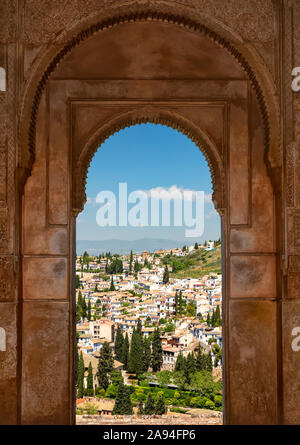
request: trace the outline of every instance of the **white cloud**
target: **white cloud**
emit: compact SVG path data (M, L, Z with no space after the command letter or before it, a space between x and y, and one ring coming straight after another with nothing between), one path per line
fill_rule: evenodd
M148 197L154 196L158 197L162 199L166 198L169 199L173 197L176 197L176 195L183 197L183 193L185 192L189 194L190 195L186 195L186 199L189 200L189 199L193 201L196 199L196 191L194 190L177 187L177 185L172 185L171 187L167 188L159 186L148 190L144 190ZM207 204L212 202L212 195L205 192L204 196L204 200Z

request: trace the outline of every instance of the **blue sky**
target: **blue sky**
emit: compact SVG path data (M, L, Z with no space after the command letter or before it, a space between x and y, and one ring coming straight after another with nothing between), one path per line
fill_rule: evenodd
M173 129L162 125L148 124L142 124L129 127L116 133L104 142L95 155L89 169L86 188L87 202L82 213L77 217L77 240L95 240L120 239L129 240L145 238L157 238L184 241L188 244L192 244L193 240L185 237L185 231L187 227L148 227L144 226L136 227L99 227L96 221L96 215L98 210L102 205L96 202L96 197L99 192L107 190L115 193L118 205L118 197L119 183L127 183L128 194L133 191L140 190L147 192L156 188L187 190L201 191L205 192L204 221L204 234L199 240L217 239L220 235L220 219L211 201L212 186L210 172L206 161L202 153L198 148L188 137ZM173 214L171 210L171 222L173 222ZM128 210L134 205L128 204Z

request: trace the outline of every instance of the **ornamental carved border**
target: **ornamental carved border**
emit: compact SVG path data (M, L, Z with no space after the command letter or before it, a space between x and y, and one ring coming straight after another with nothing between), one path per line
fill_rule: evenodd
M179 131L188 137L194 142L204 155L208 164L211 173L213 194L212 199L216 209L223 216L225 205L225 177L223 161L213 140L197 126L179 114L164 107L145 106L139 109L135 109L118 115L107 122L102 123L96 132L91 135L82 150L78 160L76 161L75 170L73 177L73 215L76 216L82 211L86 200L86 184L88 169L95 153L103 143L107 139L115 133L125 128L133 125L146 123L161 124Z
M264 128L265 150L265 159L268 167L280 167L282 162L280 128L278 117L278 110L279 108L275 93L274 85L271 85L269 77L263 78L264 66L257 68L259 61L249 49L249 45L241 43L235 45L204 25L193 19L167 13L162 13L158 11L146 10L142 12L138 11L137 13L131 12L126 15L118 15L101 21L81 31L60 49L52 59L43 73L32 95L33 98L31 106L29 126L26 131L27 119L23 117L25 127L21 141L25 139L26 148L24 146L25 154L29 148L29 157L25 155L23 161L25 165L21 165L30 173L35 157L35 140L37 116L39 104L48 79L55 70L57 66L72 49L94 34L125 23L145 21L150 22L166 22L178 26L183 27L190 31L203 34L230 53L234 57L245 72L256 94L262 115ZM253 62L255 67L255 73L242 52L249 55L252 61L255 60L257 64ZM30 89L30 85L26 90ZM25 107L29 105L25 103Z

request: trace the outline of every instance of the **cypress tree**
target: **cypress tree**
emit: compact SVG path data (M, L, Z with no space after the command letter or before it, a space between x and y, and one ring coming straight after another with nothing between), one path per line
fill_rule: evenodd
M150 415L155 414L155 403L153 398L151 394L152 393L149 393L147 398L144 410L144 412L146 415Z
M177 371L182 371L184 369L184 365L185 359L181 351L180 352L177 357L175 366L174 370Z
M90 321L91 321L91 303L89 299L88 303L87 312L87 320Z
M216 308L216 326L221 326L222 324L222 322L220 312L220 308L219 304Z
M209 312L207 315L207 319L206 320L207 326L210 326L211 322Z
M166 284L169 282L169 272L168 267L166 264L163 276L163 283Z
M205 366L204 361L204 357L202 353L202 350L200 344L199 345L197 349L195 364L196 371L201 371L203 370Z
M87 383L87 395L91 397L94 395L93 379L92 366L91 362L89 362L88 372Z
M209 351L206 357L206 370L210 372L212 372L213 366L212 362L212 358L211 351Z
M214 309L212 314L211 321L211 326L214 327L216 326L216 318L215 311Z
M139 317L137 324L136 332L140 335L142 335L142 324L140 319Z
M78 377L77 384L78 392L77 390L78 398L82 398L84 395L84 374L85 370L83 356L81 351L80 355L78 369Z
M155 414L160 415L162 415L166 413L166 409L165 400L163 394L159 394L159 395L156 402L155 407Z
M129 360L128 369L129 371L135 373L138 377L143 371L144 366L143 363L143 354L142 339L140 334L134 329L132 334L130 348Z
M159 330L160 329L156 328L153 335L152 346L151 365L154 373L155 372L160 371L163 361L162 344L160 336Z
M129 355L129 343L128 334L126 331L126 333L123 344L122 349L122 353L121 362L123 363L124 367L125 371L126 370L128 369Z
M122 352L123 344L124 340L122 332L121 327L122 326L118 325L116 337L115 344L115 354L116 358L118 361L122 361Z
M132 274L132 270L133 258L133 254L131 249L130 255L129 270L129 274Z
M130 388L125 386L121 381L119 385L113 412L113 414L125 415L129 415L133 414L133 409L130 397Z
M137 260L136 260L134 264L134 269L135 275L137 278L137 275L140 269L140 266Z
M115 401L114 409L113 410L113 414L123 414L123 406L124 388L124 384L121 382L120 382L117 393Z
M111 278L110 289L110 291L115 291L114 281L113 280L113 275Z
M184 363L184 365L183 369L186 380L188 384L190 384L191 378L195 371L195 362L193 354L189 353Z
M126 386L125 385L123 392L123 414L126 415L132 415L133 413L133 407L131 402L130 393L130 387Z
M83 304L82 295L81 291L79 291L78 296L76 310L76 321L79 322L83 317Z
M143 371L146 372L147 372L150 365L151 359L151 342L149 338L143 337L142 341L143 345L143 362L144 366Z
M179 296L179 313L182 313L184 304L184 301L182 296L182 292L180 289Z
M113 369L113 359L111 347L109 346L108 342L104 342L104 343L100 351L100 354L98 364L98 371L97 375L98 379L99 387L104 389L106 390L109 385L109 375L112 371Z

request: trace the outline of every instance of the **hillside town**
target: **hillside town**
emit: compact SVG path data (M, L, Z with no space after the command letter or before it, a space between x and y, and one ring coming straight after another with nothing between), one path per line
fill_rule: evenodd
M219 240L172 249L119 255L108 252L95 257L86 252L76 258L76 321L77 343L77 414L95 414L106 416L125 414L150 414L182 413L199 408L222 411L222 278L219 262L216 268L214 262L216 255L219 261L221 248ZM208 267L210 260L213 267Z

